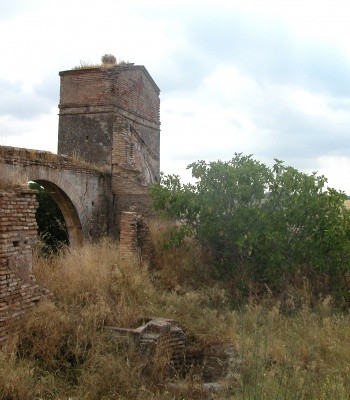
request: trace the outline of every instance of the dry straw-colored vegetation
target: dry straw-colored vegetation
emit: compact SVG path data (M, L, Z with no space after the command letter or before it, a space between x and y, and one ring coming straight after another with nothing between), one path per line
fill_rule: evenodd
M161 249L161 237L168 234L169 227L162 223L152 227L153 240L156 246L154 267L141 266L138 258L128 254L114 243L108 240L78 248L67 249L58 256L50 259L35 258L35 271L38 281L53 292L53 298L44 302L32 313L14 337L0 353L0 399L222 399L350 399L350 346L350 321L347 313L335 311L330 297L316 301L311 298L306 281L299 289L300 302L285 302L267 297L258 301L251 299L244 305L233 307L231 290L219 282L203 254L194 242L170 252ZM216 343L231 343L237 352L235 369L229 378L224 391L217 393L204 392L198 373L178 378L177 385L169 385L155 365L150 368L148 360L142 357L131 341L125 338L111 339L103 329L105 325L136 327L139 317L156 316L177 319L189 336L194 336L201 347Z
M108 70L117 66L123 66L133 64L128 61L127 61L120 59L118 60L114 55L110 54L106 54L101 57L101 64L96 64L89 62L81 60L79 65L74 67L73 69L76 70L87 69L91 69L98 68L102 70Z
M24 173L20 172L14 172L7 169L2 169L0 177L0 190L11 190L15 188L26 188L27 186L28 178Z

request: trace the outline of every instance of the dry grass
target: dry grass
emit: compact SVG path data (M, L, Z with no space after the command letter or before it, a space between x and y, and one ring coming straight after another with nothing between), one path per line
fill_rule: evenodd
M33 378L33 365L29 360L22 361L18 360L14 353L6 354L5 350L0 353L0 399L6 399L21 400L34 398L36 389L36 384Z
M185 243L181 246L172 248L171 251L165 249L164 244L169 238L173 230L173 222L162 220L152 220L149 224L151 240L154 245L155 251L155 258L152 267L153 271L153 275L157 277L162 287L167 290L174 290L180 292L186 291L190 289L198 289L203 288L207 289L216 283L215 276L216 272L209 260L207 255L199 245L194 240L187 238Z
M94 63L81 60L80 59L80 64L72 68L74 70L87 69L100 68L101 64L94 64Z
M307 301L287 315L284 304L272 299L249 303L237 310L230 307L228 290L215 281L208 265L201 276L201 255L198 248L191 251L178 249L175 255L165 255L160 247L156 248L156 269L151 271L108 239L100 243L71 249L51 260L36 258L35 265L36 279L54 293L53 300L41 304L23 325L17 336L0 355L0 399L66 399L70 397L81 399L226 399L350 399L350 383L348 377L350 373L350 321L348 315L334 311L330 297L318 303L316 308L310 308ZM180 384L171 387L161 380L156 366L149 374L144 374L146 361L139 353L131 341L125 338L111 340L102 327L107 324L128 327L134 327L138 318L146 316L156 316L176 319L185 329L188 335L196 337L201 346L217 343L232 343L237 350L235 367L227 384L228 390L223 393L213 394L203 391L198 375L190 375ZM164 234L158 226L158 240Z
M90 69L95 69L108 70L116 67L117 66L134 65L128 61L127 61L120 59L121 60L116 60L116 62L110 62L112 61L106 62L102 62L99 64L83 61L81 60L79 65L72 68L73 70Z
M27 188L28 177L23 173L21 172L13 172L6 168L3 168L1 172L0 181L0 190L10 190L16 188Z
M103 63L103 61L99 64L95 64L91 62L87 61L84 61L80 60L80 64L72 68L73 70L86 69L100 68L102 71L117 67L118 66L132 65L134 64L129 61L127 61L120 59L119 60L115 59L115 61L112 59L106 59Z
M241 383L241 395L233 398L284 399L348 399L350 394L350 383L348 379L350 368L349 360L350 352L348 344L350 339L350 325L348 316L335 314L327 302L320 304L317 312L304 308L292 316L284 316L278 303L270 309L260 305L250 305L236 315L236 342L243 361Z

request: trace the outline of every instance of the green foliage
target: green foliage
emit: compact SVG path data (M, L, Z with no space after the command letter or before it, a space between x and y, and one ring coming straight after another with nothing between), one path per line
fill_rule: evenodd
M294 168L284 165L282 161L276 159L272 168L256 160L249 155L235 154L234 158L228 162L218 161L209 163L201 161L190 164L188 168L192 169L192 175L197 181L193 184L181 184L179 177L174 175L162 177L160 182L151 188L155 209L161 212L164 216L178 221L180 229L176 239L180 236L192 235L215 256L216 264L222 276L230 276L245 273L258 282L274 282L287 272L294 272L301 269L311 270L317 273L339 275L347 273L350 269L350 212L344 206L345 194L326 187L327 180L324 176L310 175L300 172Z
M63 215L57 204L46 190L38 184L34 182L30 182L29 187L38 191L36 198L39 204L36 213L36 220L38 225L39 235L43 245L42 251L46 254L58 251L62 246L69 244L68 238L68 234Z

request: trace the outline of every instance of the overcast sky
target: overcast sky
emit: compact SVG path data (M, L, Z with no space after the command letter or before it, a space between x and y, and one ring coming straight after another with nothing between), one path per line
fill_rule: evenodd
M0 0L0 144L56 151L57 144L59 80L58 72L84 63L99 63L103 54L112 53L119 59L145 66L161 90L161 169L167 173L176 173L186 178L185 167L195 160L228 160L237 152L254 155L258 160L271 164L274 157L306 172L316 171L328 177L329 185L350 193L350 1L301 0L239 0L188 0L184 1L126 0Z

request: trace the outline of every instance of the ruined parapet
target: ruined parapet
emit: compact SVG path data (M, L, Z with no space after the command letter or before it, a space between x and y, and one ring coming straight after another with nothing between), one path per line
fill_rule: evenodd
M40 150L7 146L0 146L0 164L4 164L16 166L44 166L56 169L68 168L77 171L82 170L86 171L91 170L92 173L104 173L109 171L95 164L90 163L73 156L73 157L61 154L56 154L49 151Z
M36 242L37 238L37 226L35 218L35 214L37 206L34 190L22 188L12 191L0 192L0 343L6 340L12 329L14 329L16 322L26 315L43 297L49 294L48 291L38 286L32 273L32 249Z

